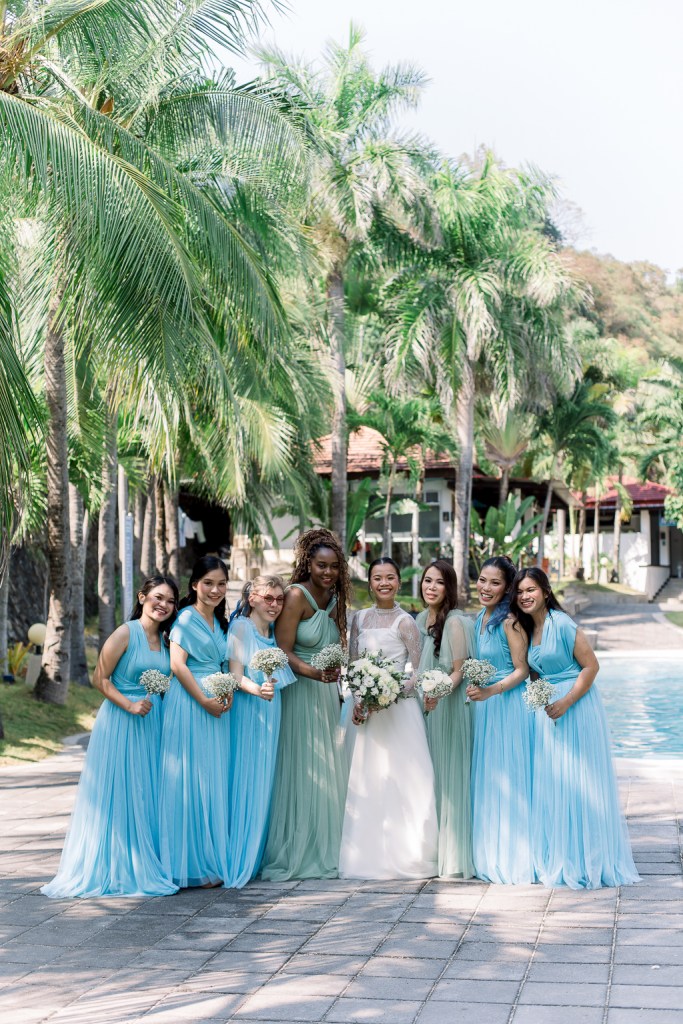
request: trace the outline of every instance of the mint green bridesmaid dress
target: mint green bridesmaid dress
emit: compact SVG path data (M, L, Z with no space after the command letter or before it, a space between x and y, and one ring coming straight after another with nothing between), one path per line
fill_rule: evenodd
M309 878L332 878L337 876L345 800L345 773L339 733L340 704L336 685L297 675L295 681L282 691L282 712L270 823L262 871L262 879L279 881ZM336 604L335 596L325 609L320 608L304 585L292 584L302 591L314 611L312 617L301 620L297 629L294 651L298 658L310 664L313 656L326 646L339 642L339 630L330 615Z
M451 694L439 700L437 707L427 715L425 721L428 741L434 769L439 832L438 845L438 876L468 878L474 876L470 790L470 764L472 748L471 706L465 703L465 684L461 683ZM439 654L435 653L434 639L427 631L427 611L420 613L416 620L422 639L422 653L418 669L419 673L439 668L450 676L455 662L473 656L475 643L473 622L453 609L446 618Z

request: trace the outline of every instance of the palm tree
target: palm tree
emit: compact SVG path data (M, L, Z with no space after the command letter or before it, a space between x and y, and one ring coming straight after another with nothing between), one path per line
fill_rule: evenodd
M510 473L529 447L531 440L533 417L530 412L493 407L482 410L478 427L479 434L483 439L486 458L500 470L499 507L503 506L507 500L508 494Z
M379 211L399 224L410 220L410 209L422 187L415 165L422 157L421 149L414 139L402 139L390 132L391 121L399 110L415 106L426 78L419 70L407 65L391 66L375 74L361 48L364 33L352 23L347 46L329 43L320 68L300 64L276 50L260 52L268 70L270 84L280 91L282 105L305 132L315 157L311 195L306 219L312 230L324 273L325 333L330 349L334 402L332 421L332 527L344 546L346 527L347 477L346 471L347 445L345 370L345 345L347 309L346 285L350 267L360 248L367 243Z
M564 310L572 295L573 280L551 240L542 232L552 191L548 183L539 176L503 169L487 154L480 166L469 169L446 165L432 178L432 195L438 219L439 241L430 248L416 245L412 259L395 275L388 290L396 343L393 355L395 372L403 371L413 359L436 386L459 451L455 493L454 562L461 585L461 598L468 598L468 555L474 445L474 413L477 391L484 384L497 400L513 408L523 396L528 404L538 404L578 372L577 362L564 333Z
M589 474L593 480L608 465L612 451L607 429L614 423L615 415L611 405L604 398L604 385L587 375L577 384L569 397L558 395L553 406L544 412L539 419L539 426L537 455L540 459L537 472L546 481L546 493L540 530L537 560L540 566L544 557L544 542L549 522L554 480L561 476L567 481L581 477L583 468L590 467Z
M202 372L223 387L225 382L214 352L209 319L230 323L235 343L251 339L269 348L282 332L283 316L274 288L258 257L231 224L220 201L229 167L235 175L243 163L243 152L223 143L247 107L265 129L276 123L279 140L293 139L290 127L259 99L247 96L229 97L224 83L196 86L198 65L218 37L238 45L245 18L257 16L262 6L249 0L191 0L181 8L167 0L129 5L117 0L68 4L58 1L37 6L29 2L0 7L0 137L17 209L29 204L45 223L43 264L51 270L44 352L48 430L48 531L51 589L43 669L35 693L43 699L64 701L69 679L69 598L70 566L67 474L66 345L70 333L77 352L92 339L95 327L104 367L119 389L149 373L168 393ZM174 127L190 109L212 124L210 166L198 159L179 169L168 157ZM10 361L11 385L21 398L21 377ZM194 148L185 136L182 156L187 159Z
M383 452L384 466L387 477L383 516L383 555L391 555L392 541L391 526L392 504L397 476L397 463L405 458L410 475L417 478L424 463L425 449L432 449L436 455L449 445L449 438L445 437L442 429L435 420L434 404L421 397L395 397L384 391L376 391L370 398L369 405L362 414L351 412L349 416L349 426L353 429L360 426L368 426L382 435L381 447Z

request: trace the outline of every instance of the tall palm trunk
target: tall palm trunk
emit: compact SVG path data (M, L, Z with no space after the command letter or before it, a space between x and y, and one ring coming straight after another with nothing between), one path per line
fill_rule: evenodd
M8 639L9 627L8 603L9 595L11 554L11 546L7 558L7 563L0 579L0 674L7 672Z
M133 560L135 581L134 582L134 587L136 591L140 583L139 574L142 558L142 547L145 507L145 496L140 488L135 492L133 513L134 515L134 524L133 531L134 537Z
M543 510L543 517L540 524L539 535L539 540L537 558L537 566L542 567L543 562L545 555L545 539L550 519L553 489L552 478L554 474L554 464L547 484L547 488Z
M65 342L58 319L61 294L57 293L53 298L49 313L44 355L45 375L45 394L48 411L46 439L47 495L47 535L49 582L49 598L45 640L41 668L34 692L37 699L50 703L62 704L66 702L70 677L71 623L70 607L71 589L67 425L67 391L65 365Z
M153 576L155 569L155 546L156 512L155 487L153 478L149 478L147 488L147 496L145 505L140 556L140 575L143 580Z
M463 359L461 383L456 402L455 419L456 436L458 447L458 462L456 482L455 486L453 544L454 566L459 580L459 599L462 606L469 600L469 548L473 469L474 433L474 407L475 391L474 368L472 363L466 355Z
M382 555L391 557L392 553L392 541L391 508L395 483L395 462L392 460L387 481L387 490L383 520L383 542Z
M579 514L579 531L578 554L578 559L579 567L583 570L584 562L584 553L586 526L586 507L585 505L587 496L585 490L581 494L581 506Z
M180 570L180 552L178 506L178 491L171 488L169 484L164 482L164 501L166 532L166 544L168 563L168 572L178 582Z
M116 624L116 567L117 553L116 532L118 464L117 453L116 419L114 413L107 410L107 433L102 472L103 501L100 510L98 532L98 605L99 619L98 638L100 651L108 636L114 631Z
M617 583L621 581L620 560L620 550L622 526L622 518L623 504L621 491L621 487L623 480L623 470L620 466L619 473L619 485L616 489L616 499L614 519L614 548L613 552L614 568Z
M166 524L164 494L164 484L161 475L155 478L155 501L156 511L155 534L155 571L162 574L168 574L168 565L166 543Z
M85 553L87 541L88 524L83 499L77 487L69 483L70 546L71 550L72 580L71 615L71 675L72 681L84 686L90 685L85 648L84 625L84 595Z
M501 476L499 486L499 509L503 506L507 500L509 489L509 468L506 466L501 468Z
M337 268L327 276L327 295L328 329L333 370L333 382L334 402L331 438L331 527L341 542L342 550L346 550L347 482L347 448L344 331L344 286L341 270Z
M594 528L594 557L595 565L594 578L596 583L599 583L600 567L600 554L599 550L600 532L599 524L600 512L600 504L596 487Z

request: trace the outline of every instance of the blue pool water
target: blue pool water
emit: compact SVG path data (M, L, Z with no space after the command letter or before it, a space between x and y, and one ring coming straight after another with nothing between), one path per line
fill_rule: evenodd
M683 656L676 653L666 656L656 652L641 651L626 655L612 656L599 653L600 669L596 682L605 706L610 726L614 754L625 757L683 757Z

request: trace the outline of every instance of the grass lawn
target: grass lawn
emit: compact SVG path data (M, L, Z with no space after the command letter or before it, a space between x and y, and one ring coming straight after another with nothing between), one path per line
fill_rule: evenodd
M665 612L666 618L673 624L679 627L683 628L683 611L674 611L672 612Z
M62 741L65 736L89 731L92 727L96 713L103 699L102 694L96 689L74 685L70 685L67 703L63 706L40 703L20 679L15 685L0 684L0 713L4 727L5 739L0 741L0 765L6 765L37 761L58 752L62 747Z

